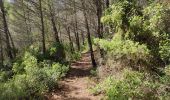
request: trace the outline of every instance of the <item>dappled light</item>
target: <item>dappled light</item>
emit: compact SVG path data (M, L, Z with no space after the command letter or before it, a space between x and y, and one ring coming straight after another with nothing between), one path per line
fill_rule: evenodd
M0 0L0 100L170 100L170 0Z

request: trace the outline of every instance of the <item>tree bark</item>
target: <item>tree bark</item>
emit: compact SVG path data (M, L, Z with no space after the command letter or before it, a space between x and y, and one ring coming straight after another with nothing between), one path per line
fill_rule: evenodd
M4 64L4 56L3 51L2 40L2 36L0 32L0 52L1 56L0 54L1 62L2 67Z
M81 33L82 39L82 44L85 45L85 40L83 32Z
M85 22L85 24L87 32L88 43L89 45L91 57L91 61L94 68L98 67L97 66L94 56L93 48L91 38L90 32L89 25L86 12L85 9L85 5L83 0L80 2L82 3L83 11Z
M54 33L55 39L57 43L60 43L59 34L57 33L59 33L57 28L56 25L55 21L55 17L54 13L55 15L54 8L53 10L50 4L48 5L49 7L50 13L51 21ZM53 4L52 5L53 7Z
M106 8L109 8L110 2L109 0L106 0Z
M2 41L0 44L0 48L1 52L0 50L1 53L0 58L1 56L1 64L3 67L4 63L4 56L3 52Z
M39 8L41 21L41 28L42 40L43 54L45 56L46 51L45 38L45 34L44 21L43 13L42 8L42 0L39 0Z
M27 11L28 7L28 4L26 4L26 8L24 8L25 4L24 6L24 0L22 0L23 14L25 26L26 26L26 30L28 41L30 41L29 44L30 45L33 43L31 35L31 26L29 26L29 19L30 15L28 9Z
M6 19L5 11L4 4L3 0L0 0L0 5L3 19L3 23L5 36L6 40L7 51L8 57L12 60L14 58L12 53L12 49L10 44L10 40L8 31L8 27Z
M95 2L97 10L97 21L98 19L97 23L98 21L98 26L97 30L98 38L102 39L103 37L103 25L100 20L101 20L102 14L102 1L100 0L95 0ZM104 55L104 50L100 48L99 51L100 49L100 54L103 59Z
M13 39L9 30L8 28L9 41L11 42L12 48L14 50L10 51L13 52L13 56L15 59L16 55L15 48L16 50Z
M70 47L71 53L74 53L74 47L71 37L70 32L70 28L69 27L67 28L66 29L69 39Z
M80 51L80 45L79 34L76 30L76 27L74 27L74 33L76 41L76 43L78 51Z
M78 24L77 19L77 14L76 3L75 5L76 1L74 0L74 11L75 15L74 13L75 22L75 26L74 30L75 34L76 42L78 50L79 52L80 50L80 42L78 30L78 26L77 22Z

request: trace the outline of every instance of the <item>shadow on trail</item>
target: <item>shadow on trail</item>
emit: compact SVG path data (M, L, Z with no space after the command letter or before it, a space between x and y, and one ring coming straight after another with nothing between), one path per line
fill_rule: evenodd
M85 69L75 68L71 68L69 74L68 72L67 78L81 77L86 77L90 75L90 72L91 68L89 69Z
M90 71L92 68L91 62L90 55L89 53L84 53L86 54L82 54L82 58L79 60L72 63L69 71L67 75L64 80L60 81L59 84L59 88L55 91L53 92L49 98L49 100L99 100L98 97L96 97L87 92L88 83L87 78L91 75Z
M71 64L71 67L69 72L67 76L67 78L81 77L85 77L90 76L90 70L92 69L90 57L89 53L84 53L83 55L82 53L82 58L78 61L75 62Z

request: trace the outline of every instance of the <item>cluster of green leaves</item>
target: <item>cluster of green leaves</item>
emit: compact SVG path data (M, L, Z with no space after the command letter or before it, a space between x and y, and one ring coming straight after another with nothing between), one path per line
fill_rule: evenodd
M128 55L139 57L142 58L146 58L147 55L149 55L149 51L150 52L145 44L139 44L139 42L135 42L131 40L121 40L120 36L119 35L115 35L113 39L110 41L102 39L95 39L95 42L100 44L100 47L109 52L110 53L111 53L115 56L119 56L117 55L121 56Z
M6 80L8 81L2 81L6 79L2 79L8 77L5 77L4 72L1 72L1 78L2 82L0 84L0 99L4 100L5 99L31 99L42 98L43 93L44 93L55 88L57 85L58 80L66 75L66 74L69 69L69 67L68 66L59 64L49 60L47 62L47 60L42 62L37 59L32 53L26 52L22 59L14 64L12 69L14 74L13 77L13 78Z
M28 51L34 55L36 56L36 57L39 61L43 61L45 59L49 59L57 62L64 63L66 62L65 55L64 45L60 43L51 43L53 44L49 44L48 49L47 49L45 54L46 55L42 54L41 50L42 50L40 45L38 44L34 45L36 44L30 46L28 50L25 51Z
M169 90L166 90L169 88L168 84L170 81L168 77L167 76L161 77L161 80L157 81L154 80L150 78L149 79L147 74L146 74L135 71L127 70L127 69L123 71L123 76L115 77L111 76L107 78L102 82L95 87L91 89L92 93L101 93L101 92L105 94L106 95L105 99L108 100L130 100L128 99L134 100L138 99L143 100L149 99L150 100L158 100L158 99L162 100L166 100L170 99L170 95ZM165 84L166 82L166 86Z
M103 48L106 52L107 50L109 60L110 58L116 60L121 60L123 64L123 60L127 61L126 63L125 61L125 66L131 65L128 67L138 66L139 64L143 64L148 62L151 57L150 52L150 51L145 44L140 44L139 42L135 42L131 40L124 40L120 38L122 37L118 34L117 36L116 34L112 40L96 39L95 38L95 43L98 44L100 44L100 48Z
M111 76L91 90L93 91L91 92L98 93L102 92L106 94L106 99L111 100L127 100L131 99L134 100L138 99L147 100L145 99L154 100L158 99L163 100L170 100L169 88L170 76L169 77L170 59L170 32L169 28L170 20L170 9L168 6L155 2L149 2L148 5L143 6L139 4L137 0L118 0L108 9L106 10L105 15L101 20L104 24L112 25L115 31L114 37L110 40L102 39L95 39L95 43L105 50L107 53L107 60L110 61L116 62L120 61L122 67L130 67L134 68L134 66L138 68L141 66L148 69L141 70L144 72L131 71L127 70L123 72L123 76L116 76L118 77ZM160 70L156 71L160 68L166 68L161 70L165 75L159 74ZM158 73L156 75L152 73L153 71ZM159 77L155 79L155 76ZM145 73L150 73L149 75ZM112 65L115 66L117 65Z
M77 60L81 58L81 52L79 51L74 51L76 50L71 51L72 46L71 48L70 44L64 44L64 49L67 56L66 57L67 60L69 61L73 61Z
M149 66L152 67L158 67L170 64L170 35L170 31L168 27L170 23L169 16L170 9L168 6L158 3L152 3L144 7L140 6L137 2L136 0L122 0L115 2L107 11L106 9L105 16L100 20L105 24L114 25L115 32L119 37L114 38L110 41L104 40L97 40L97 44L99 44L101 48L105 49L110 52L111 51L119 57L119 55L129 57L129 55L123 55L126 54L131 54L135 55L136 60L143 58L144 60L150 62ZM144 59L149 55L151 59ZM154 65L159 65L157 66Z

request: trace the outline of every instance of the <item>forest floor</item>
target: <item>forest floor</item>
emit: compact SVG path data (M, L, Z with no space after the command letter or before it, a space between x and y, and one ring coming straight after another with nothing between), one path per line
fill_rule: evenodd
M59 90L58 88L55 92L51 93L50 97L47 98L50 100L99 100L103 97L101 95L97 95L97 96L92 95L89 91L89 87L93 85L95 85L95 81L94 83L90 78L90 71L92 68L91 64L90 55L89 53L84 53L83 55L82 53L82 58L78 61L74 62L71 64L71 68L66 78L59 82Z

